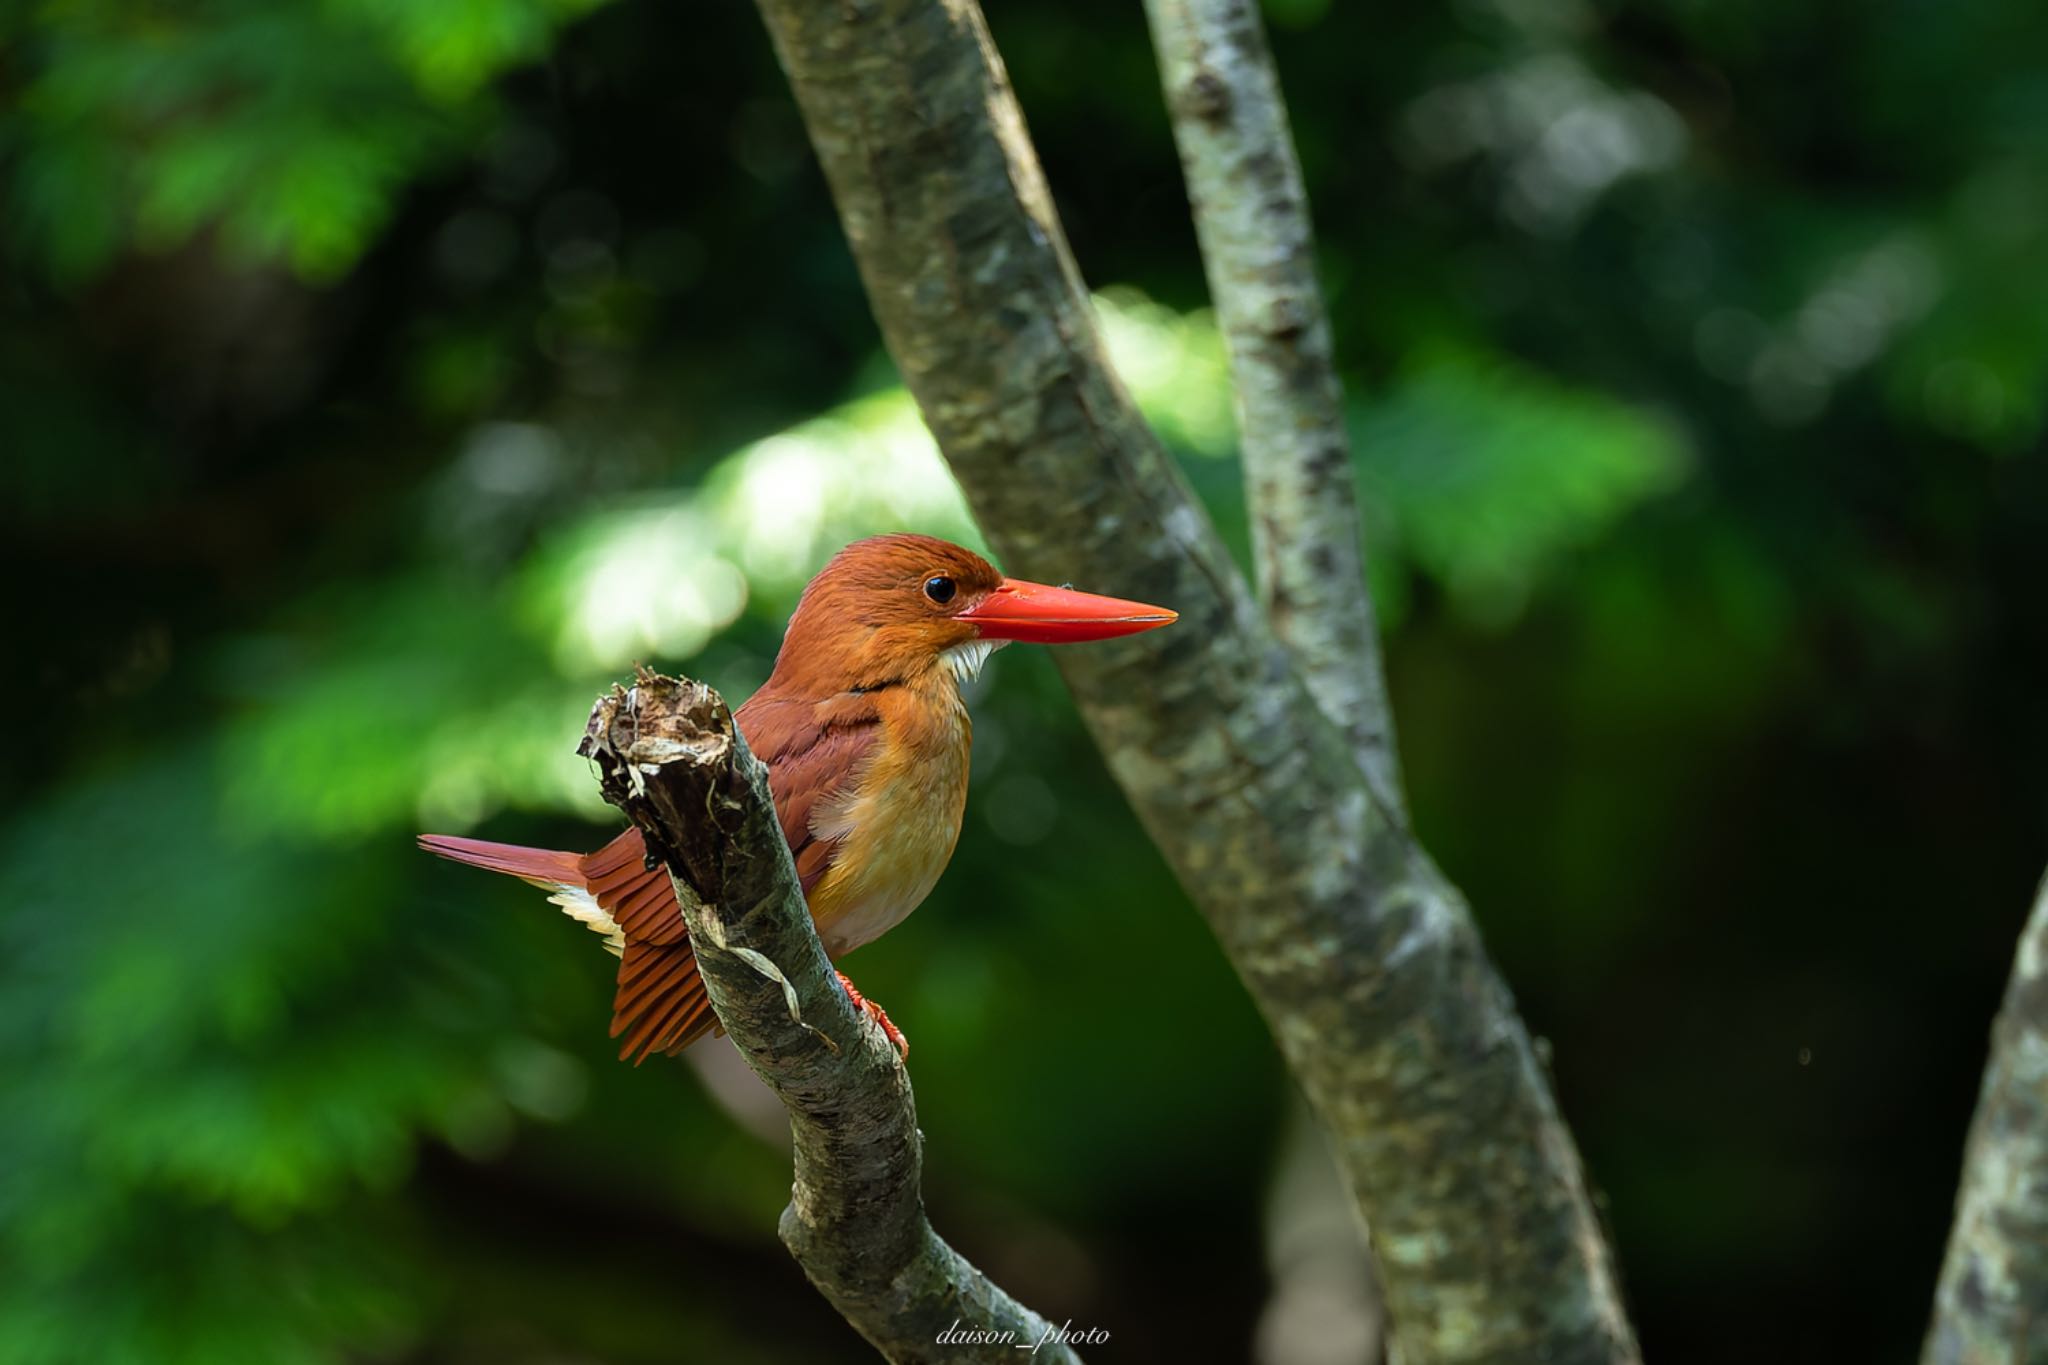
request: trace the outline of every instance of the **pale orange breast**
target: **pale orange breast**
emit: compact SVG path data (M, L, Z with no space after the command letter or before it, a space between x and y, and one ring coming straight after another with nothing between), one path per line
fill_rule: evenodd
M958 838L965 803L971 735L967 714L949 678L939 691L906 697L883 708L884 740L849 793L821 804L811 821L813 835L840 841L832 868L810 893L810 908L825 948L835 958L875 939L907 917L930 892L949 861Z

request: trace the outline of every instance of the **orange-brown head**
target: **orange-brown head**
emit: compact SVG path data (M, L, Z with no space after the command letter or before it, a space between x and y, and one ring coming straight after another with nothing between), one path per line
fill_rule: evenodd
M856 541L839 552L807 586L789 625L775 669L777 681L817 695L917 680L932 669L971 671L988 650L1008 641L1066 643L1112 638L1170 625L1178 614L1164 608L1004 577L982 557L958 545L924 535L892 534Z

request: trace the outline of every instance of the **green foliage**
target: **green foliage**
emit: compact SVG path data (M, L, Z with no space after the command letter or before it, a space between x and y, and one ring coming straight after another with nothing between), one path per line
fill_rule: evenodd
M21 45L29 57L27 81L6 131L21 161L13 182L14 219L29 245L61 279L81 279L104 267L124 244L164 252L208 231L239 262L284 261L312 280L339 278L372 244L407 184L475 143L493 118L485 82L507 68L542 56L556 26L596 0L352 0L331 4L266 4L256 0L223 0L173 11L116 0L78 0L39 7Z
M1444 585L1464 607L1486 620L1512 619L1562 552L1592 543L1647 497L1675 487L1685 470L1681 444L1668 424L1597 394L1566 389L1546 377L1495 359L1447 354L1415 362L1382 402L1357 404L1351 424L1364 482L1362 497L1380 533L1371 543L1386 558L1409 562Z
M0 1146L9 1156L0 1194L0 1259L13 1268L0 1292L0 1358L27 1361L113 1360L334 1359L332 1343L375 1342L398 1320L399 1286L362 1250L371 1232L359 1216L336 1219L359 1188L388 1192L407 1171L416 1127L442 1127L465 1083L463 1053L490 1014L487 1004L457 1026L388 1028L388 1011L431 966L365 956L398 906L389 878L336 877L336 856L233 836L221 828L209 755L174 749L63 793L13 829L0 860L8 895L4 1110ZM93 1285L132 1286L95 1311Z

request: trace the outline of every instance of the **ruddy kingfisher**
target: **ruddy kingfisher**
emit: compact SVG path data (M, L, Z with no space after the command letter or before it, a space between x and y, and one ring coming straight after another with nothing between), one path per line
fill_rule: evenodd
M933 537L897 533L858 541L843 549L806 585L768 679L733 717L751 749L767 766L774 803L811 915L826 951L835 960L892 929L926 898L951 857L960 831L967 789L971 728L960 690L996 648L1013 641L1059 644L1116 638L1171 624L1177 613L1164 608L1004 577L979 554ZM647 866L642 835L630 828L599 850L581 854L423 834L420 845L442 857L519 877L540 888L571 917L604 936L607 949L620 957L611 1034L624 1037L622 1060L679 1052L716 1027L667 871ZM841 973L849 995L906 1056L909 1047L900 1030Z

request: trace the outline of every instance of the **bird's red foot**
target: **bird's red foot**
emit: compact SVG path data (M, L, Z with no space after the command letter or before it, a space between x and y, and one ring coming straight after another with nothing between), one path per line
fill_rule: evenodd
M881 1006L865 997L844 973L835 973L854 1006L880 1027L892 1045L896 1047L901 1058L907 1061L909 1046L906 1036L895 1026Z

